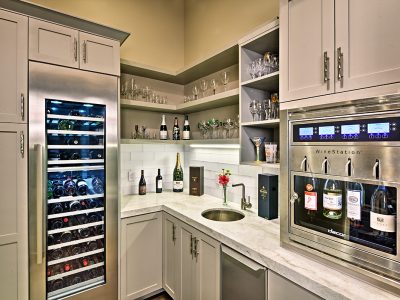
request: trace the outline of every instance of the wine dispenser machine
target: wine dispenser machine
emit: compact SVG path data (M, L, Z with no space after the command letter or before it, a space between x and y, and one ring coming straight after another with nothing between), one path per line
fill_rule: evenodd
M281 236L283 245L300 248L332 265L362 275L368 280L384 287L398 291L400 276L400 254L398 248L400 224L397 218L399 211L398 201L400 193L400 97L391 96L386 98L358 100L337 106L315 107L308 109L284 111L282 115L284 121L281 136L283 143L281 166Z

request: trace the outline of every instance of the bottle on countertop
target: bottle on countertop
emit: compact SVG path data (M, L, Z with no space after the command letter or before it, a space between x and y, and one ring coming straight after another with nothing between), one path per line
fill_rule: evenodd
M173 140L180 140L180 129L178 123L178 118L176 117L175 116L174 123L172 134Z
M176 165L173 172L173 192L183 192L183 170L181 166L179 153L177 153L176 164Z
M160 140L167 140L168 138L167 126L166 123L165 119L165 115L162 115L162 121L160 127Z
M146 195L146 183L144 175L144 170L141 170L141 176L139 182L139 195Z
M183 128L182 137L182 139L185 140L190 140L190 126L189 124L188 117L186 114Z
M162 193L162 189L163 183L160 169L158 169L158 175L156 177L156 193Z

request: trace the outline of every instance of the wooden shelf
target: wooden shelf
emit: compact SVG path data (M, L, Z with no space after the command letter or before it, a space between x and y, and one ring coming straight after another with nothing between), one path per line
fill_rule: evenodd
M233 65L238 64L239 59L238 50L238 44L234 43L212 55L207 57L195 63L175 72L168 71L144 65L134 62L122 59L121 62L121 73L125 73L167 82L184 85L205 76L226 68Z
M121 139L120 143L123 144L171 144L180 145L201 144L205 144L203 145L212 144L235 144L239 145L239 139L216 139L184 140L172 140L140 139Z
M170 104L162 104L140 101L124 99L121 99L121 107L124 108L134 109L147 111L166 112L171 112L183 114L186 113L191 113L206 110L239 103L239 88L228 90L228 91L219 93L215 95L210 96L186 103L176 105Z
M239 163L243 165L260 166L264 168L280 169L280 164L278 163L267 163L264 161L257 162L255 161L244 161L246 162L241 162Z
M248 80L240 84L243 86L273 92L278 92L279 90L279 71L277 71L260 77Z
M270 120L257 121L247 122L243 122L242 121L241 126L255 127L270 128L280 127L279 126L280 120L278 119L272 119Z
M249 36L242 39L238 43L244 48L256 52L263 55L267 51L274 53L279 53L279 20L277 19L267 24L265 27L259 29L265 31L261 33L260 32L258 36L256 31L256 36Z

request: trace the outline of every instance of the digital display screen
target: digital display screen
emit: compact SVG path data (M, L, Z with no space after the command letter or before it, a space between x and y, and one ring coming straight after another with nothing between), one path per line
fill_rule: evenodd
M324 127L319 127L319 135L334 135L335 133L335 131L334 126L322 126Z
M304 128L299 128L299 135L302 136L312 136L313 134L313 127L306 127Z
M368 134L381 133L389 133L390 131L390 127L388 122L384 122L386 123L372 123L368 124Z
M360 134L360 125L358 124L354 125L342 125L341 128L341 133L344 134Z

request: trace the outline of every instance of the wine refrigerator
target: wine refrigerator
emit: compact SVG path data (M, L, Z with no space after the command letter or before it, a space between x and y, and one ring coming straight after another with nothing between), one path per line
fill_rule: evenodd
M29 67L29 230L30 300L55 299L118 299L118 294L118 180L118 168L117 164L118 152L118 77L72 69L34 62L30 62Z
M281 202L281 240L283 245L301 250L329 264L363 277L373 283L398 292L400 277L400 254L398 245L400 225L397 216L400 210L397 201L400 196L400 96L393 95L377 99L366 99L349 102L344 104L306 108L299 110L283 111L282 116L283 123L281 135L282 142L280 190Z

